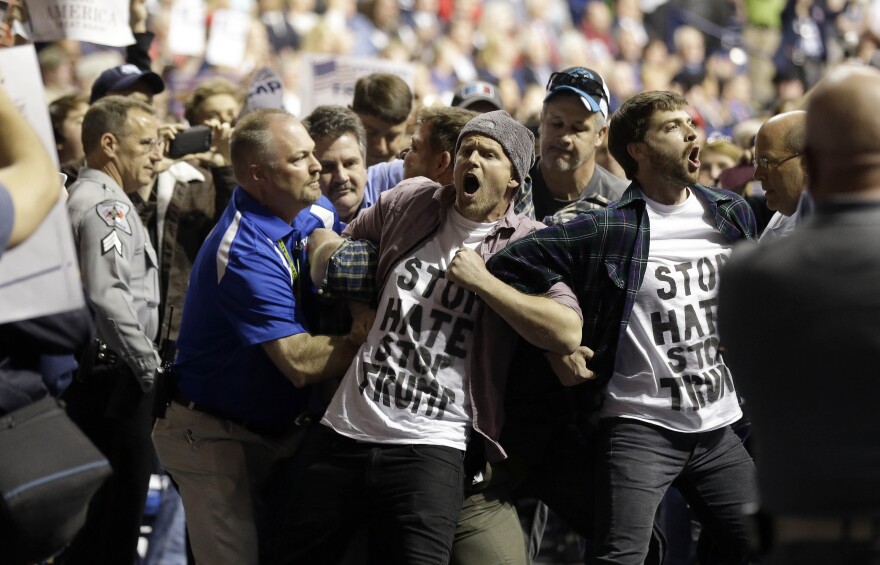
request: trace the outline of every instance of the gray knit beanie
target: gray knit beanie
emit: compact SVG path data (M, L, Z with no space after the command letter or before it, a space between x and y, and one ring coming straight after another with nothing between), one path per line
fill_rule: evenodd
M460 133L455 147L456 155L462 141L467 135L478 134L492 139L501 145L512 164L515 172L515 178L521 185L528 174L535 160L534 145L534 136L530 130L515 120L505 110L498 110L478 115L466 124Z

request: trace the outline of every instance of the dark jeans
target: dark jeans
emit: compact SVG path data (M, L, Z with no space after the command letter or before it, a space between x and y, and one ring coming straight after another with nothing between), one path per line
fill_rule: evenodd
M674 483L684 496L706 530L713 533L714 546L710 551L708 563L744 564L749 557L749 522L745 512L748 505L756 503L758 498L754 464L730 426L704 433L681 433L628 418L601 419L597 440L596 497L596 552L590 563L641 564L645 558L656 511L667 489Z
M361 526L366 526L369 563L398 564L435 564L448 562L459 513L462 507L464 476L463 451L441 446L373 444L360 443L335 433L324 425L318 425L309 441L316 449L315 458L307 467L300 492L293 505L293 515L288 531L291 538L280 561L284 563L339 563L354 530Z

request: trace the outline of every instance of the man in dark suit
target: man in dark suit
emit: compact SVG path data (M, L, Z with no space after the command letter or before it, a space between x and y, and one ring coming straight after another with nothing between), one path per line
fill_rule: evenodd
M870 414L880 393L877 365L880 354L880 181L880 72L866 67L842 67L831 72L812 94L808 105L805 155L812 193L817 205L816 213L788 237L737 250L723 272L718 317L726 357L748 404L753 424L763 509L772 516L773 534L772 564L870 563L879 557L877 517L880 512L880 448L880 420Z

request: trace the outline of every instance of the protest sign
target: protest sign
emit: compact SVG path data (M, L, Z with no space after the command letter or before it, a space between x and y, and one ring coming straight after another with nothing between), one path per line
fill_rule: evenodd
M284 96L283 85L280 77L276 71L268 67L263 67L256 72L251 79L245 103L240 115L242 117L255 110L268 108L271 109L282 109L284 106Z
M171 8L169 21L168 40L168 47L170 52L175 55L195 56L196 57L204 55L206 48L206 13L204 0L175 0Z
M373 73L388 73L400 76L412 89L415 71L414 66L410 64L372 58L310 54L305 54L303 58L302 76L300 82L301 112L303 116L310 114L315 107L326 104L351 105L355 83L362 76Z
M40 226L25 242L5 252L0 263L0 293L2 300L0 307L0 323L22 320L76 309L85 306L71 229L63 199L61 198ZM33 44L0 49L0 84L37 133L41 141L57 166L57 156L36 54ZM59 195L63 189L63 179L59 176Z
M134 38L129 25L129 3L116 0L26 0L32 40L36 42L47 42L67 39L117 47L134 44Z
M213 12L207 46L206 60L209 64L231 68L237 68L241 66L244 60L251 20L248 14L230 10L217 10Z

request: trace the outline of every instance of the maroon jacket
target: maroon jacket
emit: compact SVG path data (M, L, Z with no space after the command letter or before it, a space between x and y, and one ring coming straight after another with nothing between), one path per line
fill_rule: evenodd
M398 263L409 255L435 234L446 219L448 210L454 204L455 190L453 185L442 186L423 177L405 180L393 189L382 194L375 205L362 211L343 233L347 238L368 240L378 244L379 254L376 276L380 293ZM480 303L473 334L474 350L468 370L469 393L471 402L473 428L486 439L486 456L491 462L503 459L507 456L498 439L504 419L504 394L513 350L519 337L511 327L492 310ZM509 243L545 227L542 223L514 213L512 205L506 213L480 245L478 251L485 261ZM575 295L567 286L560 284L552 287L546 296L581 313Z

